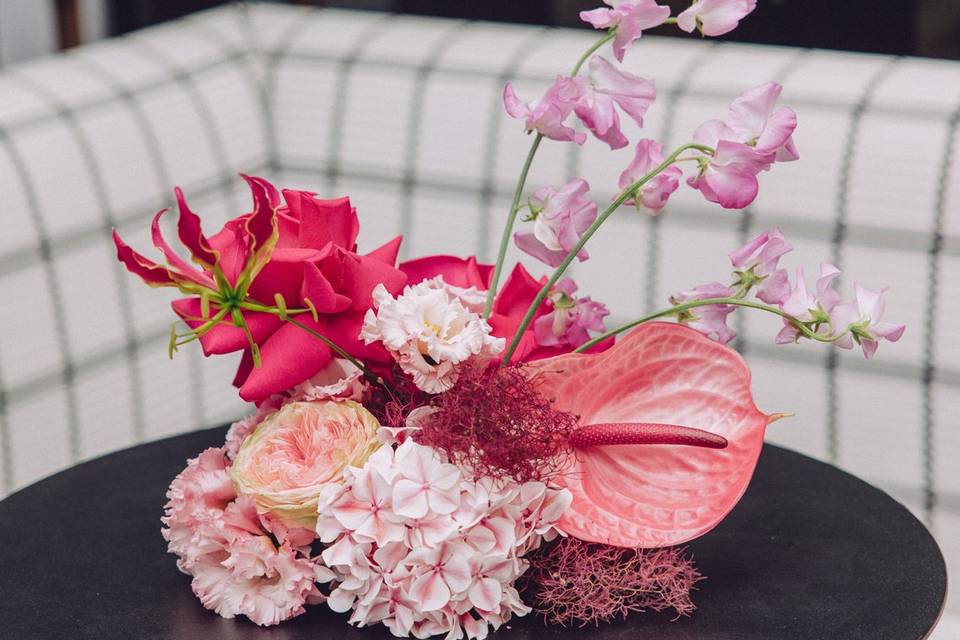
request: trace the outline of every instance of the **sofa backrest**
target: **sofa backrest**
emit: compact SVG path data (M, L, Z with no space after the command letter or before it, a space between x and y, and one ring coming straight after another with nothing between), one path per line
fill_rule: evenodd
M115 225L133 245L146 248L148 222L155 210L170 203L170 186L180 184L211 227L249 207L237 172L245 171L328 196L350 194L362 217L361 246L370 248L400 232L406 236L403 256L460 250L490 260L529 139L501 110L501 86L510 79L520 96L532 99L595 39L589 32L266 5L226 7L0 74L0 188L4 229L0 240L0 365L0 479L6 492L79 460L132 443L220 422L244 410L229 385L234 360L222 357L201 363L196 349L183 350L170 364L164 350L171 315L164 296L137 283L114 263L108 230ZM644 36L627 58L627 69L656 79L659 96L641 132L627 128L631 141L645 135L675 145L687 140L698 122L723 115L730 100L747 88L774 78L786 85L782 100L801 115L796 140L803 159L762 176L760 198L744 213L725 213L683 187L660 218L619 211L591 244L591 261L573 270L583 292L611 306L611 325L665 304L670 293L727 275L726 253L762 229L778 224L798 248L786 261L813 273L821 261L832 261L871 288L889 283L888 317L910 325L900 344L883 346L875 361L810 345L774 347L777 321L743 314L737 344L752 364L758 405L769 411L794 412L798 417L772 426L769 439L837 463L888 490L935 526L942 540L960 540L960 435L954 413L960 403L960 264L960 63ZM531 172L531 189L584 175L600 202L611 197L631 151L612 152L593 140L583 147L546 142Z

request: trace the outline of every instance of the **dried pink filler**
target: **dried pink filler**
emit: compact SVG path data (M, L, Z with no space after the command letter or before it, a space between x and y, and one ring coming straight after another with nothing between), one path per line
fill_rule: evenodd
M738 353L688 328L671 323L653 323L642 326L602 354L568 354L527 364L541 392L559 410L577 415L583 428L572 437L572 445L583 435L582 445L601 435L590 429L609 430L613 423L630 423L637 428L689 426L691 437L703 432L725 439L727 447L691 446L702 442L675 444L606 444L576 447L576 453L559 482L573 493L573 504L560 521L561 530L584 540L624 547L659 547L679 544L702 535L718 524L740 499L752 476L771 417L756 408L750 391L750 371ZM679 432L668 428L664 435Z

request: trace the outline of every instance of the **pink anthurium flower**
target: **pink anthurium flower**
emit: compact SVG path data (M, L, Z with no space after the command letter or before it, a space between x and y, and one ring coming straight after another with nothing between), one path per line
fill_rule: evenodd
M611 149L619 149L630 143L621 131L619 117L615 105L619 107L639 125L643 126L643 118L647 110L654 101L656 94L653 82L644 78L619 70L602 56L595 56L590 59L588 79L576 78L581 89L581 95L574 108L576 115L583 123L600 140L607 143Z
M634 41L640 38L643 31L663 24L670 16L670 8L656 4L655 0L603 0L609 8L603 7L580 13L580 18L597 29L605 29L616 28L613 50L618 61L622 62L626 51Z
M576 452L562 481L573 495L573 502L558 523L559 530L584 540L626 547L657 547L675 545L697 538L716 526L738 502L747 487L762 447L765 428L776 416L768 416L756 408L751 393L751 376L747 365L736 352L688 328L672 323L645 323L607 351L599 354L569 354L527 364L528 368L540 391L556 409L576 414L584 427L606 423L606 427L586 429L578 443L578 431L571 440Z
M736 28L741 20L756 8L756 0L694 0L693 4L677 17L677 25L685 31L690 32L698 28L704 36L714 37L726 34Z

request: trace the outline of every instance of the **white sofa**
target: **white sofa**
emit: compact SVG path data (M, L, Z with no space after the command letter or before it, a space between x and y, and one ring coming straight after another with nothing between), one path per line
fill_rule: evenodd
M83 459L143 441L224 422L244 411L229 383L235 359L203 361L193 348L167 361L168 296L142 286L115 263L108 230L115 225L132 245L149 248L148 221L157 208L170 205L172 185L181 185L210 228L249 206L239 170L328 195L350 194L362 214L361 246L371 247L399 232L406 234L403 256L458 250L491 258L528 139L502 111L499 91L509 79L530 99L592 42L593 33L256 4L228 7L4 71L0 76L0 290L0 484L1 495ZM630 319L686 286L727 276L726 252L762 228L779 224L798 248L787 262L814 268L829 259L871 287L889 284L888 316L910 325L901 343L882 346L876 361L811 346L774 347L775 320L743 315L739 344L751 362L760 407L798 414L772 427L768 439L834 462L891 492L933 528L952 567L960 570L960 339L960 63L647 37L626 58L629 69L655 78L660 96L648 116L644 134L680 144L701 120L722 116L730 99L747 87L775 78L786 85L782 101L798 110L800 161L762 176L761 195L748 211L735 215L709 205L688 188L677 193L662 218L653 221L625 209L593 240L592 260L574 272L583 290L612 307L613 321ZM530 177L532 188L583 174L601 199L610 196L630 151L612 153L595 140L583 147L546 143Z

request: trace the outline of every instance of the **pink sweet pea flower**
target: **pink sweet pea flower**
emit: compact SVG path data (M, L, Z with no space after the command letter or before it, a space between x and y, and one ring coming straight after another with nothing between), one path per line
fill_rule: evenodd
M831 284L842 272L830 263L822 263L820 269L820 276L817 281L814 294L807 291L803 267L797 269L795 285L779 306L783 311L804 322L817 322L816 330L825 334L829 332L831 321L831 313L839 300L839 295ZM788 321L784 319L784 326L775 338L776 344L785 344L798 341L799 331Z
M693 4L677 17L677 23L680 28L689 33L698 28L703 35L713 37L723 35L735 29L741 20L755 9L757 0L694 0Z
M796 114L788 108L773 109L782 87L775 83L767 83L744 93L731 104L726 121L710 120L699 126L693 136L697 143L715 148L715 156L702 162L698 175L688 179L688 184L701 191L708 201L715 202L726 208L738 209L749 205L756 197L758 190L757 173L769 169L774 162L795 160L799 157L791 136L796 127Z
M799 155L791 137L797 126L797 115L793 110L787 107L776 108L776 102L782 91L782 86L775 82L768 82L745 92L732 103L729 109L726 123L735 135L734 140L753 147L762 153L776 153L775 160L779 162L798 160Z
M565 121L581 96L581 85L573 79L559 75L555 81L540 100L526 104L519 100L510 82L504 87L503 98L505 109L512 118L524 119L527 131L537 131L545 137L558 141L573 141L580 146L586 141L586 135L564 124Z
M628 201L627 204L632 204L652 215L658 215L665 205L669 197L678 187L682 172L676 165L671 165L648 181L638 192L638 197L636 201ZM637 143L634 158L620 176L618 185L622 190L644 177L664 161L663 148L661 144L651 139L643 139Z
M544 187L535 192L531 200L531 212L535 216L533 231L515 232L514 239L519 249L556 268L577 243L582 235L597 217L597 205L586 195L589 190L588 182L577 178L558 188ZM581 262L589 257L587 251L582 249L577 256Z
M717 144L713 157L703 165L699 173L687 180L688 184L702 193L707 200L728 209L741 209L749 205L756 198L759 188L757 174L770 166L774 154L763 154L746 145L721 139Z
M858 283L854 283L855 301L836 306L832 315L832 321L836 331L849 331L849 333L835 343L839 348L852 349L854 342L861 346L867 360L874 355L881 339L893 342L898 341L905 330L905 325L886 322L881 320L885 310L883 295L886 289L877 292L864 288Z
M663 24L670 16L671 11L669 7L656 5L655 0L603 0L610 8L603 7L580 13L580 18L597 29L605 29L616 28L616 34L613 44L613 51L618 61L622 62L626 51L634 41L640 38L643 31Z
M735 306L724 304L714 304L695 308L681 313L678 318L680 322L725 345L737 336L736 331L726 324L727 316L735 310ZM718 282L711 282L673 295L670 299L672 304L677 305L692 301L734 296L735 291L731 288Z
M534 323L534 332L537 343L544 346L568 345L574 349L590 339L590 331L605 331L604 318L610 314L605 304L593 301L588 297L578 298L574 295L578 287L571 278L565 278L558 282L548 298L548 302L553 308L553 312L537 319Z
M759 283L755 291L759 299L770 304L780 304L790 292L790 285L786 270L778 268L780 258L792 250L792 246L787 242L780 229L776 227L762 233L744 246L729 254L732 265L738 272L741 284L751 285Z
M655 99L656 94L654 85L651 81L617 69L605 59L599 56L593 56L589 63L589 79L577 78L581 88L581 96L574 109L577 116L594 134L600 140L607 143L611 149L619 149L630 143L621 131L619 117L615 107L615 103L641 127L643 123L643 116Z

